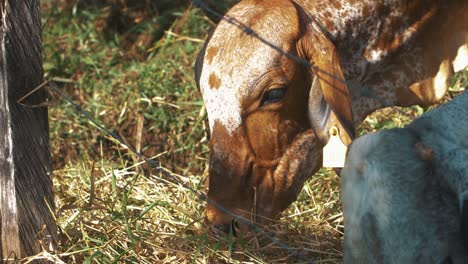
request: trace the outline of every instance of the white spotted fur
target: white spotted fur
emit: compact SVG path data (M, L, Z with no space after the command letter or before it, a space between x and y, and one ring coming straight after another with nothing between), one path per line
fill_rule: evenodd
M391 26L391 19L398 17L403 23L398 34L402 42L401 45L411 40L417 32L400 7L401 0L391 0L379 1L390 7L389 12L384 19L380 19L375 15L377 11L373 1L359 1L352 4L348 1L334 1L340 3L340 9L329 4L325 5L315 1L296 0L296 2L307 9L319 23L325 17L332 20L333 24L327 29L340 52L343 71L348 81L373 90L373 96L367 97L362 95L358 89L351 91L353 98L354 119L358 122L364 118L369 112L360 111L360 109L375 109L396 104L396 90L405 89L413 84L415 80L423 80L427 78L427 73L431 71L430 66L421 63L420 57L425 55L425 50L415 47L399 55L399 60L390 63L385 60L390 55L388 51L382 50L377 46L380 31L387 29ZM242 118L245 99L252 95L250 90L253 81L268 70L267 66L278 53L252 36L247 36L241 29L223 20L219 24L207 46L207 51L210 47L221 45L218 53L209 64L206 59L200 79L200 87L207 109L211 132L215 122L218 122L225 127L230 134L242 124ZM280 32L289 26L286 22L273 16L261 17L262 26L251 28L261 36L266 32ZM248 25L251 21L247 20L256 12L265 12L262 6L244 5L235 5L228 15ZM459 55L453 62L455 71L462 69L467 66L466 44L459 49ZM209 82L209 77L212 73L222 80L221 86L217 89L210 89ZM433 83L437 85L446 83L452 72L445 71L437 76ZM267 41L283 49L284 40L266 37ZM440 99L446 85L439 86L434 100ZM381 73L389 75L384 80L374 79ZM370 16L363 16L364 7L368 8ZM409 76L402 68L401 64L412 72ZM461 37L466 37L466 33L458 32ZM235 57L242 58L236 61ZM353 23L358 25L350 27ZM371 78L375 80L368 83ZM350 42L350 38L355 40ZM453 35L454 39L458 37Z
M223 20L217 27L205 50L215 47L220 49L209 64L205 54L205 61L200 79L200 88L207 110L211 132L213 130L214 122L218 122L224 126L230 134L240 126L242 122L242 107L245 100L251 95L253 82L270 70L274 59L278 57L280 53L254 37L249 36L237 27ZM287 21L277 22L273 16L266 16L259 24L252 28L269 42L281 48L286 49L281 37L278 37L284 29L290 27ZM252 6L242 6L240 7L235 7L230 11L229 15L244 23L242 19L246 17L245 13L261 12L261 10ZM221 79L221 86L216 89L210 88L209 78L212 73ZM269 36L262 36L262 28L268 28L279 35ZM228 62L224 56L229 53ZM219 46L219 42L226 45ZM238 60L234 58L243 58ZM225 39L229 39L228 43Z

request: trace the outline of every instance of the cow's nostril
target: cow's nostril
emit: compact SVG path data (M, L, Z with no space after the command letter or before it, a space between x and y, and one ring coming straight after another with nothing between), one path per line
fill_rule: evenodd
M238 220L237 219L233 219L232 221L232 225L235 231L237 228L237 230L240 229L240 225Z
M244 178L244 185L248 186L252 184L252 180L253 174L254 164L251 160L248 164L246 172L243 178Z

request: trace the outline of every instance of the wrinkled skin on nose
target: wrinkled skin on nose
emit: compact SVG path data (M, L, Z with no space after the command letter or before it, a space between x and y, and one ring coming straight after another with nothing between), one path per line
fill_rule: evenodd
M223 210L228 210L235 214L247 216L251 209L251 205L254 199L252 190L254 186L252 180L253 154L243 131L238 129L231 137L222 125L215 123L212 135L210 148L209 189L208 194L209 200L207 210L207 217L209 221L217 226L228 224L233 220L233 216Z

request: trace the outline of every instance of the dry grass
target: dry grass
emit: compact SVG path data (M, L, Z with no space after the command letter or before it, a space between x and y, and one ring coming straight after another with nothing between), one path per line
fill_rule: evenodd
M204 182L207 176L207 142L206 115L192 77L192 64L206 34L213 25L199 10L183 5L165 12L158 10L156 17L135 12L139 20L123 33L103 32L102 26L110 7L106 4L85 8L72 1L50 0L43 3L44 22L49 20L44 30L45 62L46 74L60 83L63 90L105 125L147 155L159 159L188 189L157 171L152 170L125 147L103 134L66 104L61 101L51 108L51 137L55 166L56 215L60 233L58 248L54 254L43 254L37 257L65 263L302 263L306 262L264 236L254 232L235 237L214 232L204 225L204 203L191 189L201 193L207 191ZM330 170L323 169L307 182L297 200L278 220L264 231L316 263L341 263L343 222L339 197L339 178ZM370 116L359 129L360 134L386 128L403 126L425 111L413 106L402 110L384 109ZM466 87L468 71L458 75L453 84L454 93ZM149 32L154 26L165 24L164 28Z
M67 263L80 263L88 261L100 263L116 262L161 263L228 263L242 261L253 263L291 263L301 261L295 256L288 255L287 251L261 235L253 232L240 237L214 232L203 225L204 213L204 203L190 190L168 180L160 175L149 173L139 173L136 166L130 167L113 168L101 160L92 165L72 166L56 172L57 208L60 208L57 215L61 233L61 243L58 256ZM340 244L342 216L339 210L338 189L338 180L335 174L323 171L306 185L300 198L276 223L265 230L292 248L300 250L301 254L320 263L334 263L340 260ZM203 191L202 183L203 177L197 176L177 176L178 180L196 190Z

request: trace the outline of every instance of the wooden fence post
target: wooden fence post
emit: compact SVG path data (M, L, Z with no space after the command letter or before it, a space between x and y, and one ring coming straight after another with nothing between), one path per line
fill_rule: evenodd
M54 208L48 130L48 117L47 108L43 107L33 108L20 105L16 101L43 81L40 11L39 0L0 0L0 157L0 256L3 262L10 263L25 257L37 254L50 245L55 245L56 237L56 227L54 218L51 212ZM27 99L25 103L33 105L44 101L46 96L45 91L39 91Z

